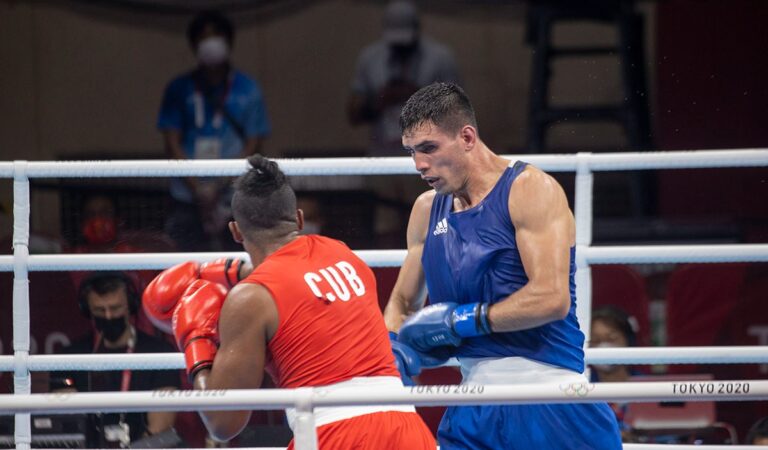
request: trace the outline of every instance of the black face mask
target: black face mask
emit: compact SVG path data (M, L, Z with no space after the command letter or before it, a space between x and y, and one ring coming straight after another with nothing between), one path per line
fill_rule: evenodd
M120 338L127 328L127 325L125 317L120 317L109 319L94 317L94 323L96 328L102 335L103 339L113 342Z

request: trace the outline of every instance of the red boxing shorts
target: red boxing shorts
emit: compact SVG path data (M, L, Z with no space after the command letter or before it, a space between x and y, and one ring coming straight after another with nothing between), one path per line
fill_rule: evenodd
M343 449L370 450L436 450L436 442L430 431L417 413L393 411L388 411L361 415L323 425L317 428L319 450ZM286 450L294 450L293 440Z

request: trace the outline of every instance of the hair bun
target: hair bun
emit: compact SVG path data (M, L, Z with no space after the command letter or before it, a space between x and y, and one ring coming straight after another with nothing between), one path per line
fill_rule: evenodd
M279 168L277 163L267 158L260 154L255 154L248 158L248 161L252 168L257 171L259 178L267 180L274 180L281 184L285 176Z

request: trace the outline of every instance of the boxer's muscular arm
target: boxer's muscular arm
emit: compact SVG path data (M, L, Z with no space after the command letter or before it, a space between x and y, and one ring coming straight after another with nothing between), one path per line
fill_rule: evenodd
M267 343L276 330L278 321L277 309L272 298L267 289L260 285L247 283L237 285L228 295L221 312L219 323L220 345L211 369L202 371L194 378L195 389L255 389L261 386ZM228 440L237 435L246 425L251 415L251 411L201 411L201 415L206 426L213 437L220 440Z
M524 269L529 280L525 286L502 301L490 306L488 316L492 331L501 332L533 328L566 317L570 307L569 274L570 248L575 242L575 230L574 219L561 186L551 176L530 165L513 183L508 203L510 215L516 231L516 239Z
M421 258L426 237L432 203L435 195L435 191L429 191L420 195L412 208L407 231L407 254L384 312L385 321L388 329L397 332L407 316L420 309L423 305L426 295L426 287L424 273L421 264Z

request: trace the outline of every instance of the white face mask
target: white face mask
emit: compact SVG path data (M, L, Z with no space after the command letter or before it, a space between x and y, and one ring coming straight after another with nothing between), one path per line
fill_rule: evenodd
M208 66L212 66L224 63L229 58L229 48L226 40L220 36L213 36L203 40L198 44L197 51L197 56L200 63Z

